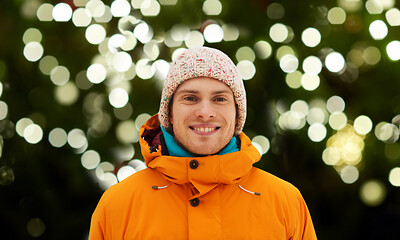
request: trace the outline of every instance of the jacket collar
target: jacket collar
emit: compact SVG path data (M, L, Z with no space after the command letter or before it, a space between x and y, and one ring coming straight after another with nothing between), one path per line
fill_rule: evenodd
M215 155L200 157L177 157L164 155L160 139L161 131L157 113L147 121L140 130L140 142L142 154L148 167L158 171L169 181L179 184L185 184L190 183L193 189L194 194L192 198L202 196L220 184L234 184L239 182L250 170L255 162L260 161L260 155L257 149L251 143L250 139L243 133L238 136L241 144L240 151L235 152L222 155ZM193 159L198 162L198 166L195 170L190 168L190 163Z

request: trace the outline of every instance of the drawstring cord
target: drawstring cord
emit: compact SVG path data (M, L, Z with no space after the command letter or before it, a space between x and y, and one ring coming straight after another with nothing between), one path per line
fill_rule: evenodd
M154 185L151 187L155 190L158 190L167 188L168 186L169 185L162 186L158 186Z
M240 189L248 193L253 194L257 196L260 196L262 194L259 192L255 192L248 190L244 188L239 184L240 185L238 185Z
M240 189L248 193L258 196L262 195L261 194L260 192L254 192L246 189L239 184L240 185L238 185ZM154 185L151 187L155 190L159 190L164 189L168 187L168 185L162 186L158 186Z

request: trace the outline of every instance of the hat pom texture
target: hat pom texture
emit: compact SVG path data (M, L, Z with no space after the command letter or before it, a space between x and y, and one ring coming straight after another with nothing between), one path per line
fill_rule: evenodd
M201 47L197 48L191 48L186 50L175 59L171 64L167 76L165 80L160 103L159 116L160 123L166 130L171 128L169 109L169 105L174 93L180 84L186 80L198 77L210 77L221 81L228 85L231 89L238 109L237 116L237 122L235 130L235 136L241 133L245 123L246 115L246 94L242 78L232 60L224 53L217 49L206 47Z

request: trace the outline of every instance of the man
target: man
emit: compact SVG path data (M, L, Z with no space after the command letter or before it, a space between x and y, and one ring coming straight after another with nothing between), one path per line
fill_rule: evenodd
M228 56L216 49L201 47L186 50L172 63L163 88L159 113L148 120L140 130L140 142L142 153L148 168L134 174L125 180L109 188L102 197L93 215L89 239L269 239L317 239L308 209L299 191L292 185L262 170L256 168L251 165L260 160L260 155L247 136L242 132L246 115L246 95L242 80L235 66Z

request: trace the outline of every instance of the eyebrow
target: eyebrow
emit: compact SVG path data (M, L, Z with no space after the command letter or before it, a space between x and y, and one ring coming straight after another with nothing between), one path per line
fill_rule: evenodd
M196 94L200 92L196 90L186 89L181 89L183 90L179 90L175 93L191 93ZM212 94L217 94L226 93L228 94L233 92L230 90L216 90L218 91L213 91Z

